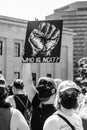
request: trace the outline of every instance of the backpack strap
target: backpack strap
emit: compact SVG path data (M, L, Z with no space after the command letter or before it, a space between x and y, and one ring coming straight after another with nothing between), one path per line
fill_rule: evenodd
M72 129L73 130L75 130L75 127L63 116L59 114L56 114L63 119Z
M26 107L28 107L28 101L29 103L28 97L27 95L27 98Z
M22 100L16 95L13 96L16 97L21 103L24 107L25 109L26 107ZM26 104L27 104L27 103L26 102Z
M30 102L27 95L25 96L27 97L26 106L24 103L17 95L14 95L14 100L15 98L15 97L19 100L24 107L24 108L29 107L27 106L31 103ZM31 107L31 106L30 105L30 107Z

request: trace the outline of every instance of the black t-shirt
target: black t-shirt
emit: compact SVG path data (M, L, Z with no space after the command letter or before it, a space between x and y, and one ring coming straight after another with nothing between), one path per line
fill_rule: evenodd
M45 104L47 105L42 104L42 107L39 107L40 102L38 98L38 95L36 94L32 102L33 109L31 121L31 129L34 130L43 130L43 126L46 119L56 111L55 106L54 108L53 104Z
M15 103L16 103L16 109L18 109L24 115L24 110L26 109L25 108L24 105L26 106L27 100L28 100L28 107L29 107L29 109L31 108L31 104L30 101L29 101L28 96L23 94L16 94L14 95ZM23 104L25 104L23 105Z
M87 130L87 119L82 118L82 121L84 130Z

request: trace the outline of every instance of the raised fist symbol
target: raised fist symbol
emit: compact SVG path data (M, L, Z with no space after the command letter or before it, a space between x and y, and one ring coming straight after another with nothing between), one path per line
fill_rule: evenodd
M53 49L54 49L58 42L60 38L60 30L55 27L55 25L51 25L50 23L47 23L43 22L39 24L38 28L33 30L30 35L28 39L29 43L30 42L32 49L32 56L36 56L36 55L40 54L44 56L50 56Z

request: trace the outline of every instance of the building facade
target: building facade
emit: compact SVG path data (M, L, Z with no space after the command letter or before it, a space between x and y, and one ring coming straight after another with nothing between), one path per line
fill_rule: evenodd
M22 60L22 56L25 40L27 25L27 23L28 21L22 19L18 19L4 16L0 16L0 74L1 72L4 76L7 82L7 84L11 84L15 77L16 78L22 78L22 69L23 65ZM62 41L60 58L60 62L58 63L30 63L31 68L32 78L34 82L35 86L39 77L44 76L46 76L54 78L71 79L73 79L73 42L73 34L72 30L63 28Z
M5 77L8 84L10 84L13 80L15 78L21 78L21 72L22 66L21 61L22 55L22 51L24 44L25 37L26 31L27 21L17 19L13 18L6 17L2 16L0 16L0 71L4 76Z
M81 1L83 2L79 1L81 2L76 2L63 7L58 9L55 9L53 14L46 16L46 20L57 19L63 19L63 27L65 28L74 29L72 30L76 33L75 34L73 38L73 55L74 67L76 67L76 64L74 63L78 62L79 59L85 56L87 57L87 1Z

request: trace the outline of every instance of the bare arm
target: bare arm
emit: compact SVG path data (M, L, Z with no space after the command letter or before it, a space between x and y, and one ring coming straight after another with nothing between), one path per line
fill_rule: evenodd
M16 106L13 96L9 96L5 99L7 100L5 101L10 103L12 107L16 108Z
M13 130L30 130L30 129L25 119L21 113L21 112L15 109L13 109L13 112L11 120L10 129Z
M59 128L57 122L51 118L48 118L45 122L43 128L43 130L59 130Z

